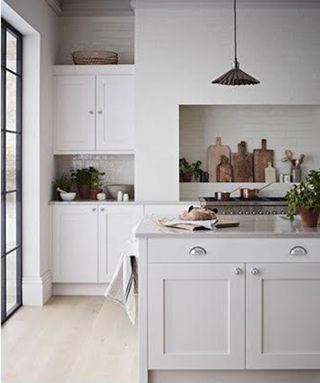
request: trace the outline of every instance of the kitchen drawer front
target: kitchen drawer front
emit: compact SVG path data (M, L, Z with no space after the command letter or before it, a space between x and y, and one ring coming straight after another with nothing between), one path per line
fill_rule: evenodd
M303 262L320 262L320 239L218 239L194 239L176 238L172 239L148 239L148 263L199 263L222 262L290 262L296 263Z

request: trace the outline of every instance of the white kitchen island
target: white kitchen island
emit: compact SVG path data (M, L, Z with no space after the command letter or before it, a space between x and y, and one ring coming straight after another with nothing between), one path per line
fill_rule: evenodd
M178 383L222 382L227 383L320 382L320 228L306 230L279 217L259 216L240 217L240 226L236 228L191 232L160 227L146 217L137 229L136 235L139 240L139 271L140 383L155 382Z

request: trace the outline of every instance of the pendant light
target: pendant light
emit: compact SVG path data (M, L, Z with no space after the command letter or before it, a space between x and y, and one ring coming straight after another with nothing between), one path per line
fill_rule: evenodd
M236 0L234 0L234 59L233 68L215 80L212 81L212 84L216 84L233 86L238 85L255 85L261 83L259 81L240 69L240 65L237 56L237 31L236 8Z

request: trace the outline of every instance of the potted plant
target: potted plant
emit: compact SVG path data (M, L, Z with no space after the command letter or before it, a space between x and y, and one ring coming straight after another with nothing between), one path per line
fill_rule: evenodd
M285 197L288 203L288 215L292 221L295 215L299 212L301 217L302 223L304 227L316 227L319 219L320 213L320 170L311 170L305 178L301 183L297 185L293 185L287 193Z
M101 177L105 174L104 172L100 172L96 169L92 167L90 167L91 178L90 185L90 199L95 200L97 199L97 194L101 192L102 192L102 179Z
M84 168L75 170L71 170L71 175L72 179L77 186L79 193L80 200L81 199L89 199L90 197L90 190L92 189L96 189L97 187L97 178L100 178L101 175L104 175L104 173L100 173L98 170L93 167L88 167L90 168Z
M180 158L182 159L179 159L179 174L180 182L191 182L193 177L197 180L199 179L202 171L200 167L202 163L201 160L191 164L184 158Z
M72 178L67 174L64 173L58 178L52 182L57 198L57 199L61 201L62 200L60 194L61 193L57 191L58 188L66 192L70 192L71 188L73 184Z

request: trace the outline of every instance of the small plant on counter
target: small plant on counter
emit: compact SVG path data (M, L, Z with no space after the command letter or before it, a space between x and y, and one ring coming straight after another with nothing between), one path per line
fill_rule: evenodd
M80 199L88 199L95 196L95 198L91 198L96 200L96 196L101 190L102 181L101 178L105 173L99 172L95 167L91 167L85 168L75 170L71 170L71 175L72 179L78 188Z
M183 182L192 182L192 178L193 176L195 180L199 180L202 171L200 167L202 163L201 160L191 164L184 158L180 158L182 159L179 159L179 173L180 181Z
M61 200L60 194L61 193L56 190L59 189L60 189L66 192L70 192L71 188L73 184L72 177L71 177L67 174L62 174L61 177L58 178L52 182L53 186L57 196L58 200Z
M311 170L307 175L303 181L298 185L293 185L287 193L285 197L288 203L288 215L291 220L293 220L296 214L300 212L301 219L304 227L316 227L319 219L320 211L320 170Z

